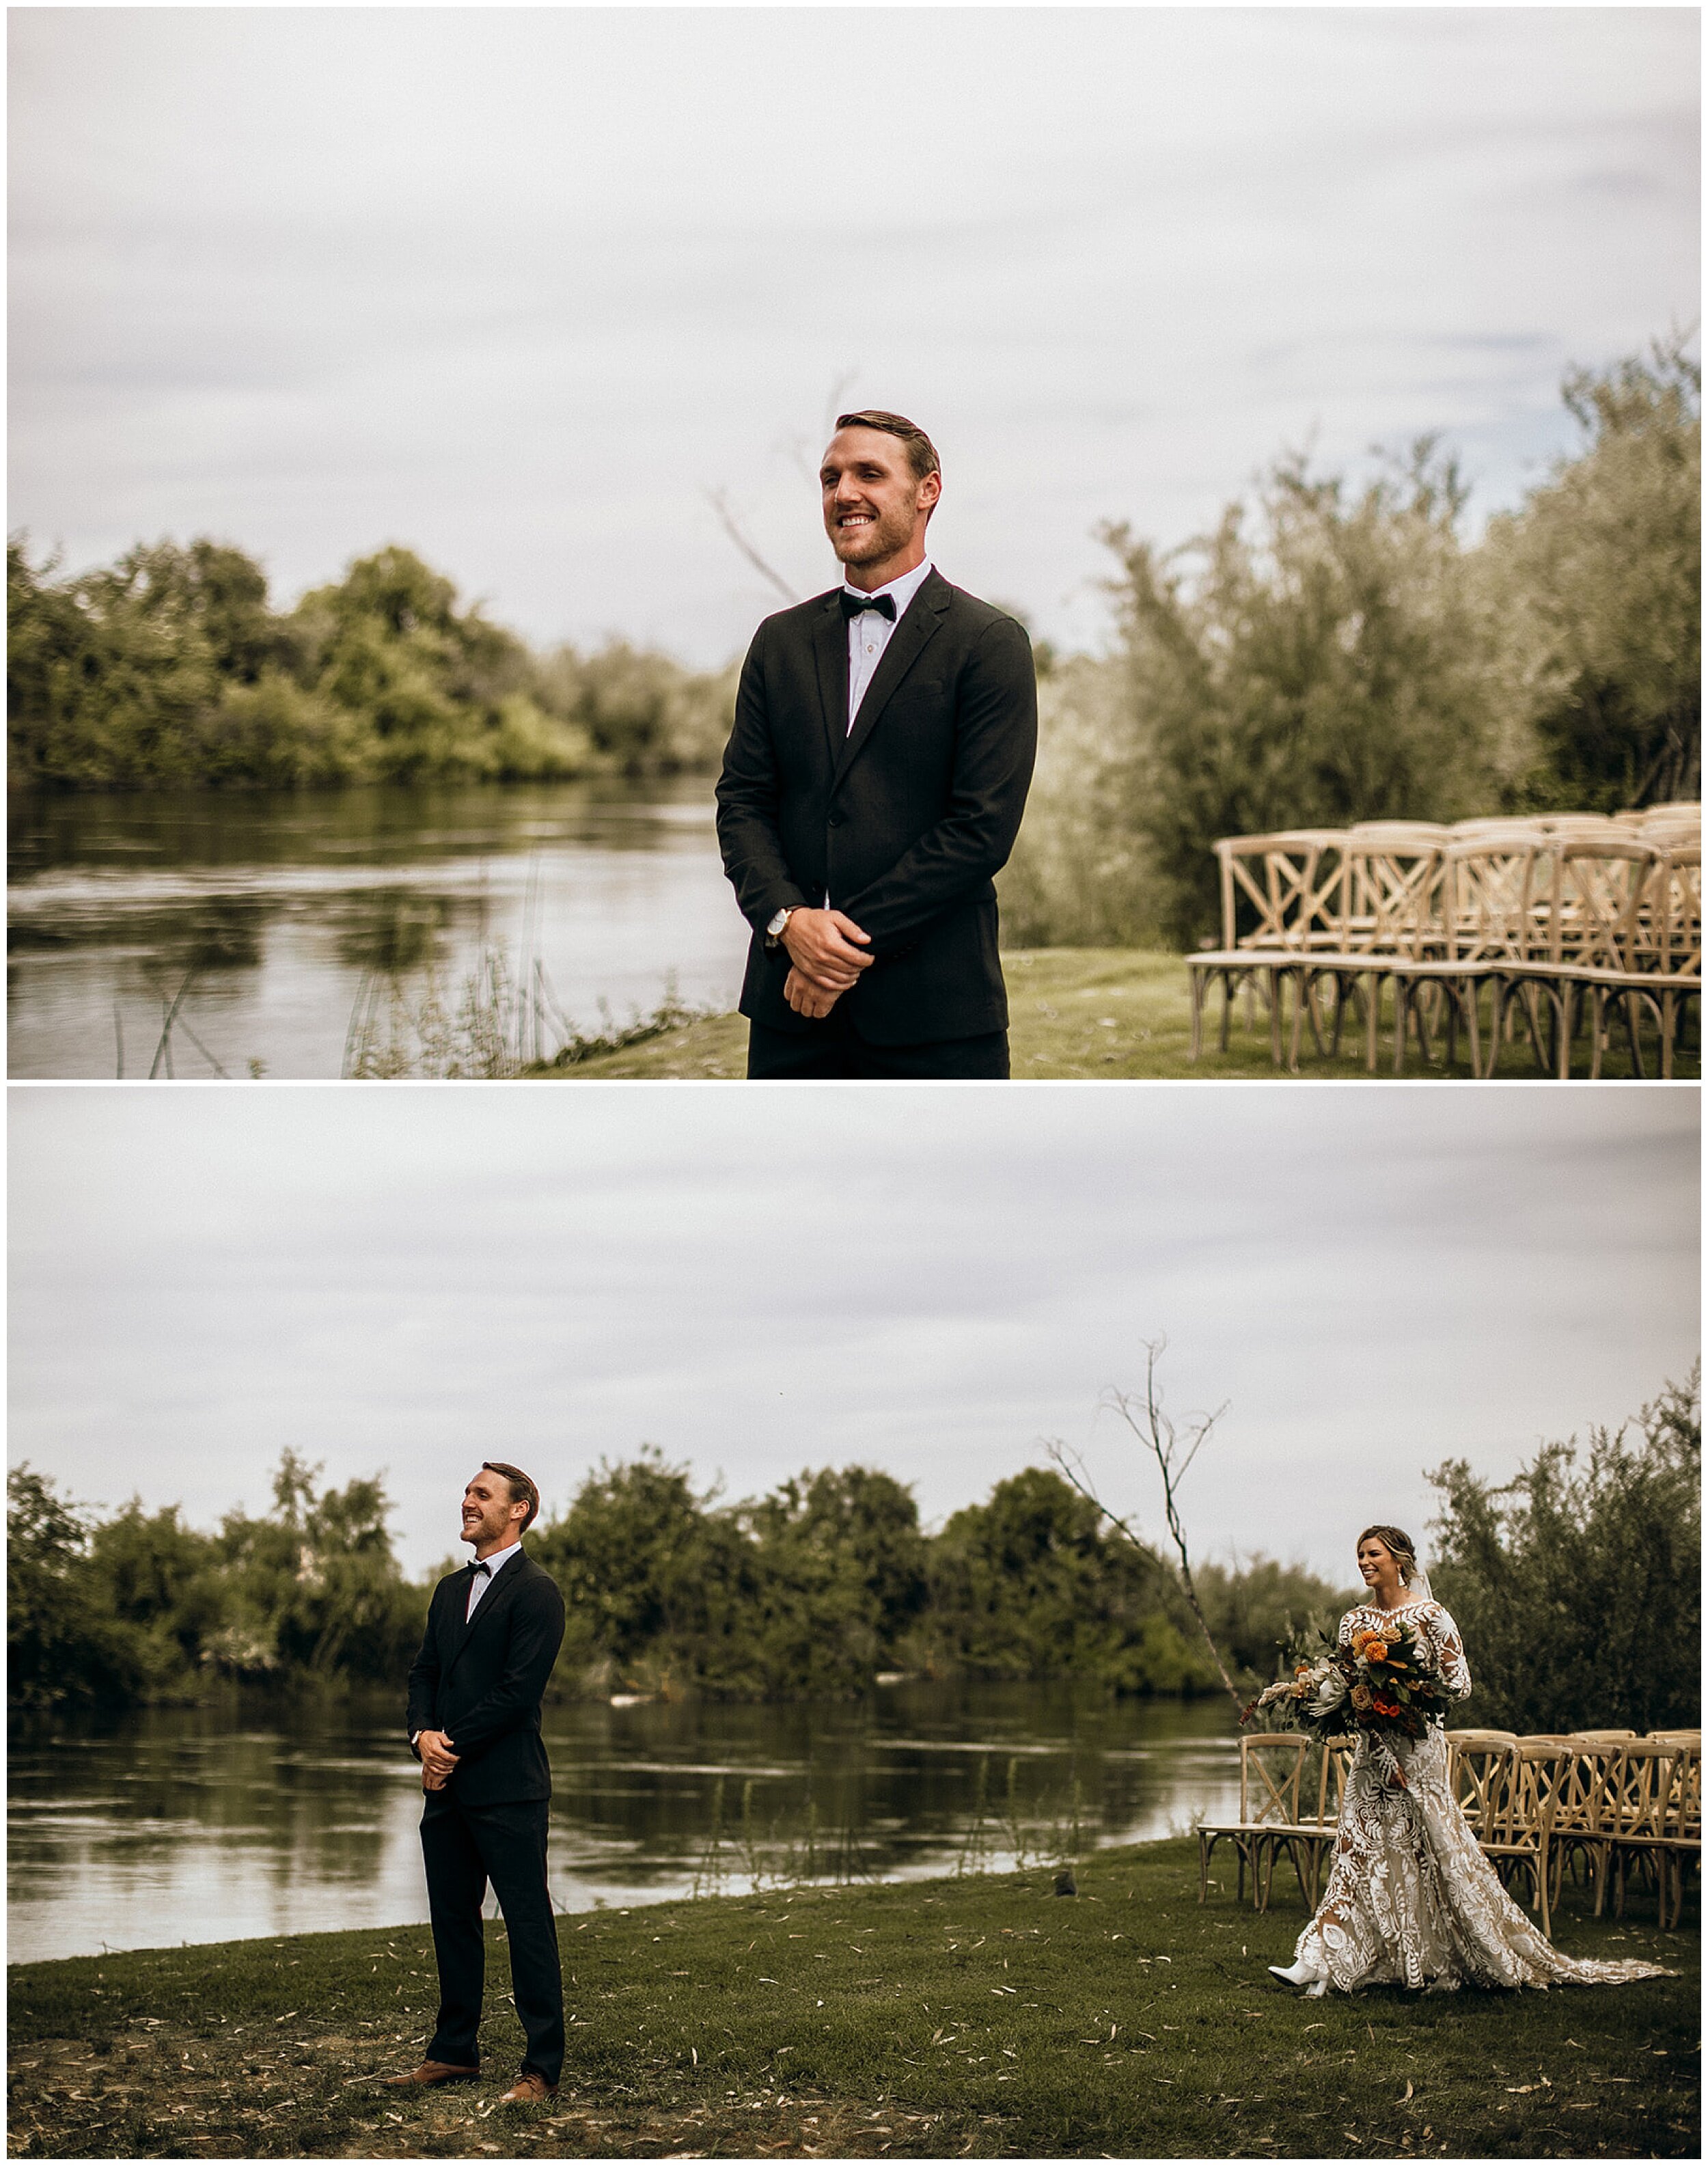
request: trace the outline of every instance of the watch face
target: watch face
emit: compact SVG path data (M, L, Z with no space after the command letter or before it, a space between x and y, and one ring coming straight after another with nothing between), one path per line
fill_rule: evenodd
M771 937L777 937L782 931L790 913L785 907L776 913L767 927L767 934Z

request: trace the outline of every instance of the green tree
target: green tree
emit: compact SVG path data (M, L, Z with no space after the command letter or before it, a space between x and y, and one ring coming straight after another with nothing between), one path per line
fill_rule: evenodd
M1483 552L1512 651L1511 682L1530 716L1537 753L1526 781L1529 800L1541 806L1607 811L1700 794L1700 368L1675 337L1604 372L1574 371L1563 384L1564 402L1586 439L1578 455L1560 461L1517 512L1492 520Z
M1430 1477L1442 1497L1431 1586L1452 1612L1465 1644L1476 1690L1461 1720L1531 1733L1624 1726L1638 1730L1699 1725L1700 1692L1701 1445L1699 1368L1683 1386L1668 1385L1632 1424L1592 1430L1583 1457L1575 1442L1547 1444L1509 1484L1491 1486L1462 1461L1447 1461Z
M1173 1692L1209 1689L1216 1681L1206 1659L1190 1647L1167 1613L1168 1592L1161 1568L1124 1539L1103 1535L1097 1507L1054 1472L1034 1467L997 1484L986 1503L952 1514L931 1546L930 1634L941 1661L991 1675L1086 1675L1125 1690Z
M1165 890L1167 929L1185 943L1215 934L1218 922L1214 842L1221 836L1387 816L1447 820L1486 808L1502 786L1496 731L1497 628L1462 547L1458 526L1467 499L1456 466L1425 438L1399 469L1353 491L1342 477L1313 477L1300 456L1282 459L1265 478L1252 505L1231 504L1214 533L1169 554L1114 526L1104 535L1122 567L1115 582L1132 719L1125 760L1112 760L1108 778L1111 814L1145 837Z
M739 1516L753 1544L757 1602L753 1626L769 1693L821 1698L855 1696L869 1688L875 1672L900 1661L900 1649L927 1598L926 1547L911 1492L890 1475L859 1466L803 1473Z
M89 1548L92 1571L113 1614L150 1635L166 1658L161 1664L187 1674L199 1662L203 1650L224 1624L228 1604L216 1540L183 1524L178 1504L149 1514L134 1496L117 1514L93 1528Z
M670 1465L650 1445L626 1465L604 1461L582 1484L565 1514L543 1524L529 1538L534 1555L557 1578L567 1606L565 1673L576 1665L642 1688L762 1696L764 1665L751 1630L756 1583L751 1545L729 1515L706 1508L711 1498L695 1493L686 1467Z
M1248 1687L1269 1682L1277 1675L1279 1651L1297 1635L1317 1627L1332 1633L1346 1610L1363 1598L1362 1591L1340 1590L1301 1566L1281 1564L1258 1553L1241 1566L1194 1562L1194 1577L1210 1630L1238 1681Z
M224 1521L218 1543L232 1598L229 1621L210 1641L207 1654L219 1666L238 1673L305 1672L378 1683L400 1680L419 1638L426 1609L426 1592L405 1582L393 1552L387 1524L390 1507L378 1478L354 1479L341 1490L317 1490L319 1471L287 1447L274 1477L272 1511L259 1519L234 1511Z
M148 1656L137 1632L112 1614L90 1560L90 1517L25 1463L8 1470L8 1704L13 1712L28 1716L77 1709L110 1709L137 1701L150 1684Z

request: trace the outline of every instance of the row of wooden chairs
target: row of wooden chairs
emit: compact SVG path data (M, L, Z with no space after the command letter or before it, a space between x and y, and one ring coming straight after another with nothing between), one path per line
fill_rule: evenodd
M1660 1926L1678 1923L1687 1871L1700 1865L1701 1851L1700 1732L1657 1732L1643 1739L1627 1730L1526 1737L1498 1731L1449 1731L1447 1741L1456 1795L1484 1848L1505 1878L1510 1869L1524 1868L1545 1933L1568 1862L1585 1866L1594 1884L1595 1915L1603 1915L1611 1884L1616 1915L1623 1915L1628 1874L1634 1865L1653 1873Z
M1494 1074L1501 1046L1523 1025L1542 1068L1568 1076L1581 1025L1589 1022L1590 1074L1600 1074L1611 1015L1623 1022L1635 1070L1642 1072L1644 1019L1656 1024L1661 1072L1669 1075L1690 1002L1700 1002L1701 963L1700 806L1665 806L1643 814L1466 821L1453 828L1400 821L1226 838L1219 842L1223 944L1190 958L1194 1058L1202 1054L1204 1008L1212 983L1222 985L1221 1047L1226 1051L1236 993L1261 994L1269 1010L1272 1058L1282 1062L1285 993L1294 995L1286 1059L1296 1071L1305 1026L1324 1051L1322 993L1333 989L1332 1051L1338 1053L1349 1000L1363 1006L1367 1067L1377 1067L1379 1016L1384 985L1394 990L1395 1074L1414 1036L1426 1064L1432 1058L1431 1018L1445 1016L1449 1062L1463 1031L1473 1072Z
M1633 1863L1647 1864L1655 1873L1660 1925L1678 1923L1688 1869L1700 1863L1700 1731L1668 1731L1641 1740L1632 1731L1594 1731L1533 1737L1490 1730L1446 1733L1452 1790L1483 1850L1505 1880L1522 1870L1545 1935L1568 1861L1587 1868L1595 1888L1596 1915L1602 1915L1611 1885L1617 1915L1622 1915L1628 1871ZM1199 1825L1200 1903L1207 1898L1210 1861L1218 1843L1231 1842L1237 1863L1237 1894L1242 1902L1249 1869L1255 1909L1268 1908L1276 1862L1287 1857L1309 1908L1315 1909L1326 1862L1332 1849L1354 1740L1341 1737L1316 1750L1314 1813L1305 1810L1311 1742L1295 1732L1242 1736L1238 1820Z

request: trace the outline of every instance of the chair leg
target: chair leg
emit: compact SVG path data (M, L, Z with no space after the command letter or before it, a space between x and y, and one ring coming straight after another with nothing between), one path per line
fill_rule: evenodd
M1189 1057L1194 1063L1199 1059L1201 1049L1202 1011L1205 991L1205 972L1195 964L1189 964L1191 1005L1191 1046Z

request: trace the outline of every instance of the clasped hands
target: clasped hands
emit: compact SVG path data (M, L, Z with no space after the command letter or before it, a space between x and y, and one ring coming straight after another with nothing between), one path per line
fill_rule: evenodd
M862 948L869 944L869 936L841 911L800 907L791 911L780 937L792 963L783 988L785 999L795 1012L813 1020L828 1016L838 998L852 986L874 959Z
M422 1767L424 1791L437 1791L444 1788L459 1762L459 1757L451 1750L451 1741L443 1731L423 1730L417 1737L416 1745Z

